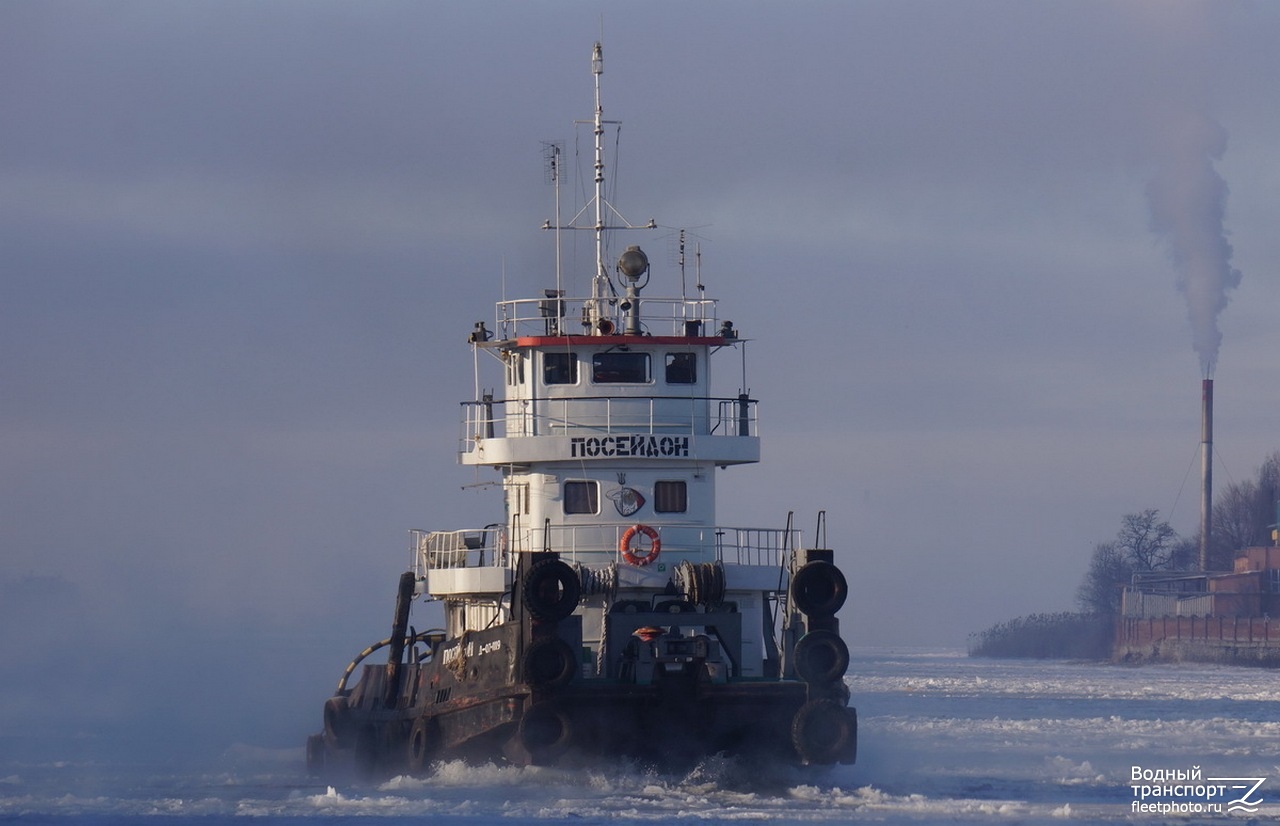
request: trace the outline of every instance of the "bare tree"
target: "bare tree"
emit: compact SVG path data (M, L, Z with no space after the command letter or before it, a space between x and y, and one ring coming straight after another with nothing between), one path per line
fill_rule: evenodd
M1121 526L1114 540L1096 544L1086 574L1077 594L1077 601L1083 612L1115 617L1120 611L1123 588L1132 582L1133 574L1161 570L1175 570L1181 565L1185 565L1194 549L1165 522L1160 520L1158 509L1149 509L1122 517Z
M1265 459L1258 471L1258 482L1261 492L1266 495L1269 501L1274 504L1280 497L1280 450L1276 450Z
M1217 496L1213 508L1213 534L1210 544L1210 569L1215 570L1230 570L1235 556L1244 548L1270 543L1270 527L1277 522L1277 502L1280 495L1280 450L1267 457L1257 471L1256 479L1227 485Z
M1084 613L1113 617L1119 614L1123 589L1131 580L1135 569L1114 542L1101 542L1095 546L1088 570L1077 594L1077 602Z
M1077 602L1083 612L1111 616L1119 613L1123 590L1136 573L1188 570L1197 563L1199 536L1181 538L1167 522L1160 520L1158 509L1147 509L1122 516L1121 526L1114 540L1095 545L1086 574L1077 592ZM1265 459L1258 470L1256 480L1230 484L1220 492L1214 505L1214 535L1210 550L1210 570L1230 570L1235 553L1243 548L1268 542L1270 527L1280 521L1280 449Z
M1198 535L1198 530L1195 535L1190 537L1181 537L1176 540L1169 565L1169 569L1173 571L1190 571L1196 569L1199 563L1199 542Z
M1213 507L1213 547L1215 551L1225 552L1229 558L1242 549L1259 543L1266 527L1259 524L1259 486L1253 481L1247 480L1241 483L1232 483L1219 493Z
M1167 522L1160 521L1158 509L1147 509L1139 513L1127 514L1122 519L1122 525L1116 539L1117 551L1138 571L1171 570L1178 541L1178 535Z
M1255 518L1260 529L1254 540L1263 543L1270 539L1269 529L1280 520L1280 451L1274 451L1260 466L1257 476L1256 504L1257 512Z

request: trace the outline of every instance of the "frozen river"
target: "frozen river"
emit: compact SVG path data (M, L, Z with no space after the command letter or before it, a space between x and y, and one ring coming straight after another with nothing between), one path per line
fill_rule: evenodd
M442 765L430 780L404 779L370 786L317 784L302 772L302 751L237 746L200 771L87 763L10 761L0 767L0 822L131 823L145 813L151 823L193 818L212 824L248 815L261 824L337 815L388 824L429 815L436 824L728 822L768 820L785 823L866 821L895 823L990 822L1023 824L1102 821L1148 823L1228 822L1280 816L1280 675L1270 671L1191 665L1128 667L1079 663L973 660L956 652L856 649L848 678L860 716L859 764L816 771L761 770L729 760L708 760L690 773L666 773L654 767L617 763L567 769Z

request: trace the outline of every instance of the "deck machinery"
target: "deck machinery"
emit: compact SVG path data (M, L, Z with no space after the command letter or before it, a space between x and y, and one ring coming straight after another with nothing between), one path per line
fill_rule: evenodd
M844 678L850 659L835 616L847 596L847 582L826 545L824 518L819 513L814 547L804 547L790 516L782 529L725 527L716 522L716 470L759 461L758 406L743 384L735 395L712 393L712 357L743 353L743 338L698 286L696 298L647 295L650 264L641 247L630 244L614 259L605 248L609 231L631 227L604 198L603 118L600 103L601 50L598 43L591 59L595 83L595 197L565 229L594 230L597 256L589 294L575 299L558 286L535 298L498 302L493 328L478 321L469 336L477 368L477 398L463 404L460 462L497 470L506 505L500 519L477 529L411 531L414 565L401 576L390 636L360 653L324 706L324 731L308 739L308 764L316 772L350 761L369 774L422 773L444 758L504 759L517 764L550 763L575 755L619 754L667 761L743 751L801 765L854 762L857 721ZM409 620L414 602L442 602L444 629L418 632ZM479 391L481 362L501 370L502 395ZM385 663L367 664L364 658L384 648Z

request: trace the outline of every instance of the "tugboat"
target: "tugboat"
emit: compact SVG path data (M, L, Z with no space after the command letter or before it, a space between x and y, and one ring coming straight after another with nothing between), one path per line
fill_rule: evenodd
M602 46L594 46L594 197L569 224L547 221L546 229L560 229L593 230L596 251L590 295L572 299L558 285L536 298L497 302L494 329L477 321L469 337L477 372L476 400L463 403L460 463L497 470L506 501L502 519L476 529L411 531L412 568L401 575L390 636L362 651L346 669L323 709L323 731L307 739L307 767L318 774L348 764L368 776L428 773L437 761L459 758L542 765L582 756L619 755L670 763L719 753L748 754L801 765L855 762L857 720L844 679L850 657L835 616L847 597L847 582L825 542L825 514L819 511L813 547L805 547L789 513L783 529L725 527L715 521L716 470L759 461L758 404L746 391L744 341L697 284L697 297L681 297L649 296L650 264L640 246L626 246L611 272L606 264L607 232L633 227L605 200L604 121L601 103ZM738 354L744 383L736 396L712 396L712 356ZM414 602L442 602L445 629L417 631L409 621ZM503 396L479 391L480 353L500 368ZM367 657L386 648L385 664L363 664Z

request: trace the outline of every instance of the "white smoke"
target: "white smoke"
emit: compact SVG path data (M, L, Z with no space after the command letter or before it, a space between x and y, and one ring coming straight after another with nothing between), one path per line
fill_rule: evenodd
M1186 297L1194 344L1205 379L1213 376L1222 338L1217 319L1227 303L1229 291L1239 285L1242 274L1231 266L1232 250L1225 227L1228 186L1215 167L1227 148L1227 132L1211 115L1215 94L1217 68L1227 47L1226 24L1232 10L1227 4L1207 2L1171 4L1154 0L1131 5L1151 42L1150 85L1143 93L1144 120L1148 129L1148 149L1155 168L1147 189L1153 229L1165 239L1178 275L1178 287Z
M1232 250L1224 227L1228 186L1213 164L1225 153L1227 132L1209 116L1189 112L1166 120L1155 175L1146 187L1154 230L1166 237L1173 262L1178 271L1178 287L1186 297L1193 336L1193 347L1199 356L1204 377L1213 377L1222 337L1217 318L1228 302L1228 291L1239 285L1242 274L1231 266Z

